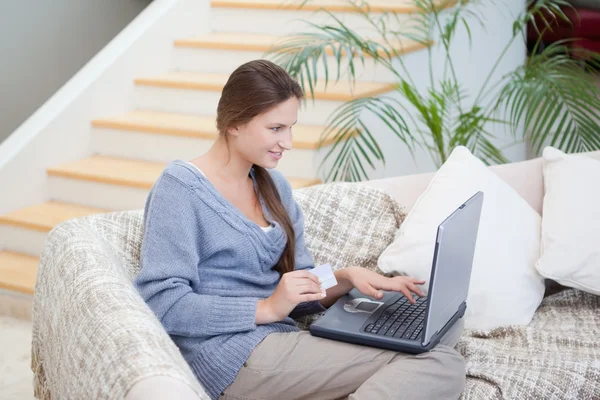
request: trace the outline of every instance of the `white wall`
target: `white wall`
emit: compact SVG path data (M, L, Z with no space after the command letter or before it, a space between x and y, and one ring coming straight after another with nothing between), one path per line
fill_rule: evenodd
M0 0L0 85L1 89L0 106L0 143L5 139L42 104L48 99L86 63L149 4L152 0L36 0Z

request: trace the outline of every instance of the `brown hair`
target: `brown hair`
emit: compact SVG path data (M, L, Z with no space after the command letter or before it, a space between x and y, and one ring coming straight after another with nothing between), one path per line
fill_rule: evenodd
M304 94L299 84L289 76L285 70L268 60L255 60L246 63L237 68L230 76L222 91L217 110L217 128L220 134L227 142L227 129L231 127L245 124L256 116L264 113L281 103L293 97L299 100L304 99ZM254 165L255 178L257 183L258 196L264 199L266 205L274 218L283 228L288 240L284 250L274 269L281 274L294 270L295 260L295 234L290 218L283 205L276 187L268 171L262 167Z

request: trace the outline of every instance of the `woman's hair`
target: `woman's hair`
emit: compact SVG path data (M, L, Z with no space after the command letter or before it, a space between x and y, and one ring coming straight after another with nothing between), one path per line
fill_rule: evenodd
M230 76L222 91L217 110L217 127L219 134L227 141L227 129L231 127L245 124L255 117L268 111L279 104L293 97L301 100L304 96L302 89L298 83L290 77L286 71L274 63L267 60L255 60L246 63L237 68ZM272 215L285 231L288 240L284 250L274 269L278 271L280 275L294 270L295 260L295 234L290 218L283 205L276 187L268 171L262 167L254 165L255 177L257 184L258 195L264 199L265 203Z

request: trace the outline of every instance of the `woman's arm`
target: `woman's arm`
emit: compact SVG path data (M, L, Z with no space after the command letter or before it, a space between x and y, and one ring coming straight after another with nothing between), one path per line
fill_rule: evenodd
M321 304L325 307L329 307L337 301L342 296L354 288L364 295L379 299L383 297L383 291L395 291L400 292L406 296L410 303L416 303L411 293L414 293L421 297L425 296L418 286L424 284L425 281L406 276L387 277L365 268L357 266L351 266L334 272L339 284L327 290L327 297L321 300Z

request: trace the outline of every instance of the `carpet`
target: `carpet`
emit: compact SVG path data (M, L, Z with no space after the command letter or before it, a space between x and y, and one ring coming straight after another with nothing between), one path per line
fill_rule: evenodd
M0 316L0 399L7 400L30 400L34 399L32 382L33 376L30 366L31 333L32 325L30 321L4 316Z

